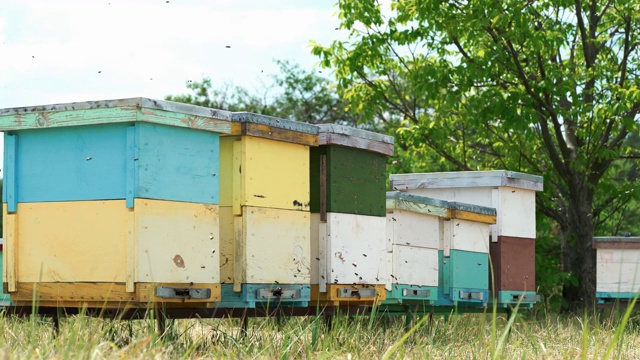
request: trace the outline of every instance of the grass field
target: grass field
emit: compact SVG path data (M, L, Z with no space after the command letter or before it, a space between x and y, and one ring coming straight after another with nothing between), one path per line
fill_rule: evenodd
M595 359L609 358L640 359L640 317L632 312L597 311L583 316L572 316L549 314L519 314L509 319L503 315L487 314L452 315L447 320L442 316L435 316L430 324L427 317L415 317L414 324L407 333L403 317L357 316L335 316L332 331L326 331L321 318L312 317L296 318L262 318L250 319L247 334L243 333L239 319L168 320L164 337L157 336L154 319L123 321L77 316L61 319L58 336L54 335L51 319L35 318L0 317L0 359L36 358L77 359L147 358L162 359L196 358L321 359L376 359L381 358L456 359Z

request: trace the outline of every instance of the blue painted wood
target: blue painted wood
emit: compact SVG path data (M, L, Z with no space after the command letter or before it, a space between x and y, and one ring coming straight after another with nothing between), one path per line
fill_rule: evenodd
M15 212L17 209L17 196L16 198L17 187L16 158L17 144L18 138L14 135L4 134L4 160L3 191L3 202L7 202L8 212Z
M136 197L137 181L138 158L136 128L132 126L127 128L126 160L134 159L131 161L126 161L126 208L134 208L134 198Z
M489 256L485 253L481 253L457 250L450 250L450 257L445 257L441 249L439 252L439 282L438 286L442 291L443 295L447 297L452 301L468 301L459 297L459 291L479 291L486 294L481 302L487 302L488 298L489 280ZM472 302L478 302L474 300Z
M307 307L310 301L310 285L266 284L243 284L240 292L233 292L233 284L221 284L221 301L216 303L216 308L244 308L269 307L282 306L291 307ZM267 300L261 299L256 296L257 292L262 289L274 289L279 288L284 290L291 289L295 289L300 290L301 298L292 299L281 298L277 303L273 300Z
M117 124L20 131L16 134L19 138L16 157L17 158L18 202L35 202L110 199L125 199L125 172L126 124Z
M69 127L19 131L14 137L6 136L5 146L6 200L17 202L34 202L126 199L127 207L133 207L133 198L141 198L214 204L219 203L219 135L212 132L139 122L134 124L115 124ZM9 208L15 210L15 204L9 203ZM12 185L12 176L18 181ZM13 145L17 151L11 151Z
M219 135L215 133L146 123L137 123L136 127L138 131L138 164L137 193L135 197L214 204L219 204L219 185L220 152Z

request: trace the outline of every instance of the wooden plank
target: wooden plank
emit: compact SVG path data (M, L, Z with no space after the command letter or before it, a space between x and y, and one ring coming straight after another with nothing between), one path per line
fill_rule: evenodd
M232 146L233 148L232 182L233 212L234 215L242 215L242 206L245 202L246 194L245 186L246 180L246 170L245 157L246 153L245 148L245 140L241 138L234 141ZM243 166L245 171L243 174Z
M480 253L456 250L451 250L451 256L447 259L450 263L450 272L444 276L450 276L450 286L454 288L489 289L489 257L487 253Z
M438 248L426 248L414 246L398 245L393 245L393 272L394 276L393 283L408 285L433 286L438 286L438 273L439 269L438 258Z
M138 273L137 282L167 283L205 283L209 284L220 283L220 243L218 213L218 205L173 202L144 199L136 199L136 227L138 231Z
M18 267L17 258L18 240L17 242L18 230L17 215L8 213L8 205L3 203L3 266L3 284L7 282L7 292L15 292L17 288L17 273Z
M536 238L536 215L535 192L512 187L501 187L499 190L499 203L495 206L498 210L499 214L498 231L498 236L508 236L526 238Z
M357 138L365 140L369 140L393 145L395 137L374 132L343 125L333 124L319 124L318 127L320 136L333 135L333 134L342 135L346 136L350 138ZM324 145L331 144L330 142L324 142L319 145Z
M326 195L321 196L320 192L321 180L321 168L320 157L324 155L326 158L326 147L310 147L310 167L309 171L310 177L310 211L313 213L321 213L321 199L324 198L326 202Z
M319 131L318 127L312 124L308 124L303 122L290 120L264 115L246 112L235 112L231 114L233 123L264 125L273 128L297 132L307 133L314 135L318 135Z
M490 233L488 224L458 219L452 219L452 220L444 222L444 232L445 242L449 241L451 249L482 253L489 253L489 243Z
M535 191L543 191L543 177L519 172L500 170L493 171L470 171L427 173L399 174L391 174L390 181L392 190L411 190L429 188L484 187L495 187L506 186Z
M319 247L319 251L318 258L314 260L318 261L318 275L319 277L318 282L320 291L325 292L327 291L327 286L331 278L327 275L328 273L327 268L329 261L330 255L328 251L327 228L326 222L320 222L318 230L319 230L318 237ZM313 266L313 259L315 258L311 257L311 262ZM313 216L318 214L312 214Z
M138 194L138 159L139 155L138 151L137 134L136 128L133 125L126 128L126 143L125 166L126 166L125 175L126 181L125 186L126 208L133 208L134 204L134 199Z
M451 210L449 216L451 218L465 220L482 223L489 224L496 224L496 215L492 215L484 214L476 212L461 210Z
M376 300L378 305L384 300L386 299L386 289L384 285L333 284L329 284L326 292L320 292L318 288L314 285L311 286L311 302L318 301L324 305L323 302L330 302L330 305L337 306L341 303L357 304L362 305L373 305ZM357 293L362 289L368 292L373 288L375 292L375 296L358 296L354 294L354 296L348 297L341 295L341 291L346 288Z
M233 208L230 206L221 206L219 210L220 236L220 282L224 284L230 284L234 282L234 243L235 241L234 236L235 232L234 227L234 221Z
M593 248L598 249L640 249L640 237L594 237L592 244Z
M311 284L318 284L320 277L320 256L320 227L321 225L320 214L316 213L311 213L310 216L310 281ZM324 275L324 271L322 274Z
M33 299L34 290L39 301L81 301L96 302L100 303L116 301L117 302L129 302L138 301L138 295L134 292L127 292L125 283L102 283L84 282L64 283L60 282L46 283L21 282L15 292L11 294L12 300L17 301L25 301L30 303Z
M410 211L398 210L393 210L387 214L387 227L391 232L391 240L392 244L407 245L424 248L438 249L440 234L440 218L436 216L423 214Z
M412 201L396 198L391 198L387 194L386 205L386 209L391 210L395 209L407 211L430 216L435 216L444 218L448 218L450 214L447 206L447 202L435 199L430 203Z
M262 124L248 123L242 122L242 135L258 137L273 140L308 146L318 146L318 135L310 133L289 130L270 126Z
M339 134L321 133L319 137L319 145L337 145L364 150L367 151L381 154L387 156L392 156L394 152L394 148L393 143L389 143L366 139L345 135Z
M56 127L94 125L119 122L129 122L142 121L179 127L186 127L229 134L231 125L231 112L213 109L187 104L143 98L130 98L113 100L79 102L73 103L35 106L7 109L0 109L0 131L13 130L22 130L47 127Z
M367 215L384 217L385 213L386 169L386 156L380 154L342 146L328 146L327 151L327 212Z
M327 157L325 154L321 154L319 160L320 171L319 176L319 189L320 215L320 220L326 222L327 220L327 183L328 179L327 174Z
M12 242L17 243L16 260L20 263L17 274L17 282L126 282L126 259L127 250L126 241L127 221L128 210L125 205L125 200L107 201L56 202L40 203L19 203L16 218L17 227L21 232L13 239L8 239L8 248Z
M18 181L17 202L25 202L126 199L126 154L127 124L109 124L92 126L43 129L36 131L24 131L17 134L18 139L16 176Z
M387 251L386 236L386 217L381 217L336 213L328 213L327 224L327 250L328 260L326 274L330 283L349 284L391 284L391 256Z
M16 135L5 134L4 135L4 164L3 187L3 202L8 203L7 211L11 212L15 212L17 207L17 173L16 169L17 143L18 140Z
M305 211L309 211L310 207L309 156L309 146L276 141L250 136L244 136L241 141L242 149L241 182L240 186L239 203L234 205L234 211L237 206L250 206ZM234 189L234 198L236 194Z
M241 216L234 216L234 240L233 281L233 292L240 292L242 289L242 284L246 283L247 273L247 251L248 245L245 237L246 219Z
M635 292L640 291L640 249L597 249L597 265L596 288L597 292Z
M201 130L202 131L218 133L231 133L231 123L227 120L222 120L214 118L173 112L154 109L140 108L137 113L137 121L170 126Z
M89 125L98 125L135 122L137 115L135 106L121 106L123 107L109 108L50 111L39 110L14 114L0 115L0 131L24 130L50 128L69 127L73 127Z
M212 302L221 300L221 288L220 284L189 282L186 283L137 283L137 301L149 303L185 303L183 304L195 303ZM162 286L175 287L187 289L210 289L211 297L204 299L174 299L157 297L155 292L157 286Z
M310 214L306 212L255 207L246 207L243 211L242 221L243 227L243 248L239 249L236 245L236 254L244 249L242 257L236 256L236 261L242 261L241 266L246 269L246 276L242 281L249 284L310 284Z
M220 137L220 200L219 202L221 207L233 206L234 190L233 183L234 185L234 143L240 140L240 138L236 136Z
M536 291L535 276L535 238L521 238L501 236L497 242L490 242L490 257L492 262L495 286L495 290L500 291Z
M143 123L135 125L138 132L138 158L137 197L164 200L212 204L219 204L220 174L220 147L218 134L210 132L152 124Z
M135 287L134 282L136 281L137 267L138 242L137 239L138 233L136 225L136 215L133 209L128 207L125 217L126 225L125 231L126 231L125 237L126 241L126 270L125 274L126 290L128 292L135 292Z

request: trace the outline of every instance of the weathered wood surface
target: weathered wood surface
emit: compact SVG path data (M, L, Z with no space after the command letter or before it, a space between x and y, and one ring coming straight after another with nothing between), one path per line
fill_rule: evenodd
M393 245L393 283L407 285L438 286L438 273L439 269L438 258L438 249L403 245Z
M597 272L596 291L601 292L618 292L622 293L629 292L636 292L640 291L640 249L601 249L597 249Z
M340 135L344 135L351 138L357 138L365 140L369 140L394 145L394 137L374 132L343 125L333 124L320 124L316 126L318 127L320 136L327 135L335 134ZM327 145L332 144L331 142L325 142L320 145Z
M272 140L287 142L311 146L318 146L318 128L314 125L263 115L245 112L236 112L232 114L231 135L239 135L260 137Z
M391 190L409 190L431 188L482 187L500 187L505 186L534 191L543 191L543 177L513 171L499 170L494 171L472 171L429 173L393 174L390 177Z
M457 202L463 202L467 204L474 204L484 207L496 208L495 226L492 226L492 240L497 241L498 236L507 236L527 238L536 238L535 191L505 186L497 188L482 186L465 188L453 187L448 189L442 188L425 188L406 190L407 193L401 192L403 196L412 195L427 197L440 198L452 203ZM478 221L491 222L492 218L488 217L484 220L474 215L470 217L465 214L460 214L464 217Z
M488 224L471 221L455 219L443 222L443 240L445 255L447 257L449 250L460 250L489 254L490 229Z
M220 266L220 282L223 284L231 284L234 280L234 240L234 222L236 217L233 213L233 208L230 206L222 206L219 208L220 240L220 254L219 258Z
M320 263L326 262L324 277L327 283L350 284L382 284L390 287L391 279L391 254L387 251L386 236L386 217L381 217L336 213L327 213L325 253L320 253Z
M16 232L17 230L17 222L16 213L8 213L8 208L6 202L3 205L3 251L2 255L3 261L3 267L2 271L3 277L3 284L7 284L7 288L6 291L16 291L17 287L17 262L16 260L18 244L14 240L17 236Z
M501 236L497 242L490 242L490 257L492 262L495 290L502 291L536 291L535 276L535 238L521 238Z
M233 197L234 183L236 180L240 184L240 172L234 173L234 143L241 140L239 136L230 136L226 137L220 137L220 198L219 205L222 207L229 207L233 206L234 196Z
M640 237L594 237L592 244L593 248L598 249L640 249Z
M449 257L443 256L443 252L439 252L439 256L441 263L440 271L441 277L438 285L450 288L457 288L478 289L489 290L489 257L487 253L480 253L457 250L452 250Z
M337 145L364 150L385 155L386 156L392 156L394 152L393 140L390 143L352 136L336 133L328 133L320 131L319 140L319 145Z
M432 216L436 216L448 219L461 219L490 224L496 224L496 209L489 207L464 203L460 202L442 200L424 196L400 192L386 192L386 209L400 209Z
M277 141L249 136L243 136L240 141L233 141L233 173L222 176L232 176L233 200L234 214L241 215L242 206L249 206L302 211L309 211L309 146Z
M136 287L136 293L137 301L148 303L179 303L187 305L190 303L211 303L221 300L221 288L220 284L204 283L191 282L186 284L182 282L180 283L146 283L138 283ZM157 297L155 292L157 286L162 286L175 287L187 289L209 289L211 293L211 297L204 299L174 299Z
M124 200L68 202L19 203L17 213L7 215L6 251L7 269L5 279L8 284L26 282L85 282L128 283L128 291L133 291L133 282L208 283L219 283L219 242L217 205L171 202L143 199L136 199L135 210L126 208ZM13 233L8 230L12 228L10 218L16 223Z
M310 232L311 226L309 213L300 211L255 207L243 207L242 217L235 217L235 227L234 292L242 284L310 284Z
M135 215L137 236L138 272L137 282L170 283L199 283L216 284L220 283L220 243L218 213L218 205L213 205L175 202L141 199L136 199Z
M327 305L332 306L341 306L345 304L374 305L374 303L379 305L382 301L386 299L386 289L384 285L371 285L349 284L329 284L326 291L319 291L319 287L316 285L311 285L311 303L315 304L319 301L321 306ZM364 296L360 295L360 289L365 289L366 291L375 290L375 296ZM341 296L341 292L344 288L354 291L353 296L349 297Z
M386 220L387 224L387 231L390 242L395 245L408 245L416 247L425 248L438 249L441 236L441 228L442 226L440 218L434 215L429 215L421 213L396 209L392 209L387 214Z
M231 113L227 111L206 108L192 105L142 98L132 98L115 100L95 101L4 109L0 109L0 131L22 130L58 127L92 125L115 123L145 122L180 127L184 127L220 133L231 133Z
M26 202L127 199L127 205L131 208L135 197L214 204L219 203L219 135L214 133L144 123L133 126L115 124L20 131L11 136L6 136L5 149L7 184L5 195L10 211L15 211L15 202Z
M311 213L310 216L310 265L310 283L315 285L319 284L320 274L325 274L324 268L321 272L320 267L320 241L321 237L320 233L321 219L319 213ZM325 237L323 233L323 242L326 242Z

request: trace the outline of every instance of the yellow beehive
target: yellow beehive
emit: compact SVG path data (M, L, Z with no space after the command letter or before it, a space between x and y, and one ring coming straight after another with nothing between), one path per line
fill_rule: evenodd
M318 129L311 125L247 113L234 113L231 136L222 137L220 144L221 160L220 199L221 277L223 284L233 285L233 290L237 292L243 291L243 286L260 284L299 285L309 284L310 272L309 156L309 148L318 144Z
M174 202L158 200L136 199L134 209L127 209L124 200L67 202L19 203L16 213L8 213L5 204L3 210L6 241L13 245L6 248L4 255L9 265L4 272L4 280L16 304L31 305L35 290L41 306L81 305L103 307L119 307L127 303L131 306L146 306L148 302L187 303L210 303L220 299L219 274L217 205ZM180 296L165 297L156 291L159 286L196 289L211 293L208 297L191 299Z

